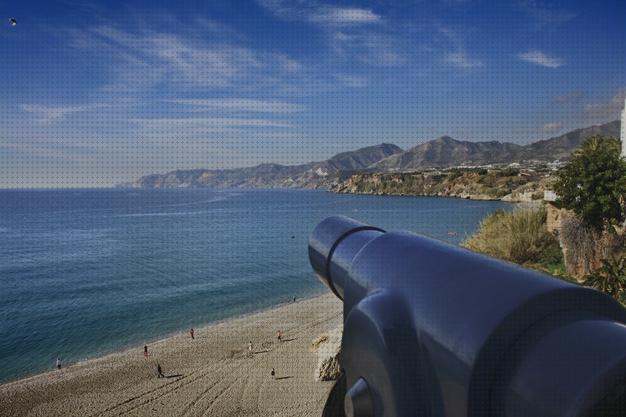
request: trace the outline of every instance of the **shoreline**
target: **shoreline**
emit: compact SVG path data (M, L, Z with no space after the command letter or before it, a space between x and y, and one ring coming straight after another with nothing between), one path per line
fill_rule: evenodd
M114 348L108 349L104 351L87 355L74 361L62 361L64 369L91 361L142 347L136 342L131 342L120 345ZM293 302L281 302L269 306L263 307L228 317L200 323L197 327L193 327L197 331L227 322L240 319L244 319L250 316L269 311L293 304ZM182 328L178 330L144 338L144 344L153 344L161 342L180 335L187 332L189 328ZM51 365L49 370L36 371L30 372L18 377L5 380L0 380L0 388L5 385L25 380L56 371ZM296 304L298 303L324 296L325 292L323 291L319 294L311 294L297 298Z
M142 346L133 346L101 356L80 361L58 370L52 370L0 384L0 416L123 415L128 405L134 415L162 415L179 414L174 409L169 413L151 410L150 404L169 398L164 407L184 408L187 415L196 415L191 410L206 412L198 403L195 391L227 385L218 395L223 407L213 406L209 415L232 415L234 406L246 411L245 415L283 415L283 411L293 416L293 410L281 410L279 405L303 403L302 413L294 415L319 415L332 384L314 382L313 375L317 357L308 349L313 338L341 325L341 303L330 294L323 294L277 305L268 308L215 322L194 329L196 338L192 340L186 331L178 332L149 343L150 357L143 357ZM250 394L257 386L272 392L278 401L272 402ZM285 381L271 380L269 373L270 368L276 368L277 375L282 375ZM162 365L166 378L156 379L156 362ZM284 332L284 342L279 344L275 339L278 328ZM283 397L279 393L288 386L297 392ZM253 341L254 355L247 354L247 341ZM232 378L242 371L247 377ZM210 405L220 402L216 398Z

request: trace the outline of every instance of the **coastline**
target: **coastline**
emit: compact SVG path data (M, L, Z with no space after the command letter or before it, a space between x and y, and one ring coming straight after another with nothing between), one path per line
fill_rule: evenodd
M78 362L60 370L54 370L20 379L0 385L0 415L9 416L131 415L238 415L319 415L332 384L314 382L313 374L317 358L309 349L311 339L341 324L341 303L330 294L324 294L209 324L195 329L195 340L186 332L165 337L149 344L150 357L143 357L142 346L136 346L102 356ZM156 362L162 365L166 378L156 379ZM276 342L276 332L279 328L284 333L284 343ZM254 354L248 355L247 350L249 340L253 342ZM273 381L270 376L270 369L275 367L278 378Z

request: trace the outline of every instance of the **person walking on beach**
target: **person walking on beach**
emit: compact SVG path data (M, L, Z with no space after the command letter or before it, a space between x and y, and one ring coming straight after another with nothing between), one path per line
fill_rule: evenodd
M164 374L163 374L161 366L158 362L157 365L157 378L165 378Z
M149 353L148 355L148 346L146 345L144 345L144 356L147 357L148 357Z
M194 331L193 326L190 330L190 335L192 340L196 339L194 337Z
M293 296L293 303L297 302L296 301L296 296Z
M249 341L248 348L249 353L252 354L253 350L253 345L251 341Z
M57 369L59 369L60 370L62 366L61 363L61 361L59 357L57 357L56 361L56 365Z
M280 344L282 341L282 334L281 330L278 330L277 333L277 339Z
M275 374L276 376L275 370L273 367L271 371L271 376L274 381L275 379Z

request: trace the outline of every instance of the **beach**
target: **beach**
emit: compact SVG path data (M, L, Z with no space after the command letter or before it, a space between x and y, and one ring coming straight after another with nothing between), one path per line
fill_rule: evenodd
M318 357L311 350L311 342L315 337L341 325L341 302L331 295L327 294L195 329L193 341L188 330L148 345L149 356L144 356L143 345L74 364L21 380L0 385L0 416L291 416L319 416L333 382L315 382L313 376ZM165 378L157 378L157 362L162 368ZM276 331L281 329L283 341L278 343ZM253 344L252 354L247 350L250 340ZM270 374L273 367L277 373L274 380Z

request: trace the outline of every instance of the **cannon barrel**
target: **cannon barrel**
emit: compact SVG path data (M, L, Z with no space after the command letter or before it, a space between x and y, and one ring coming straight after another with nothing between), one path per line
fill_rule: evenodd
M347 386L345 414L357 417L430 416L453 417L557 417L626 416L626 310L613 299L599 292L422 236L406 232L387 232L345 217L329 217L316 227L309 240L309 255L312 267L321 279L344 303L344 326L341 361Z

